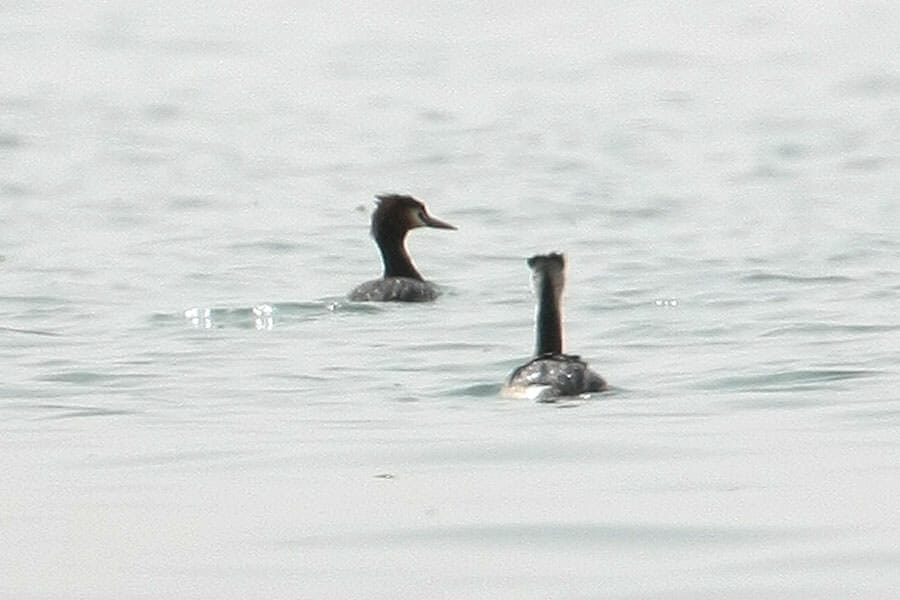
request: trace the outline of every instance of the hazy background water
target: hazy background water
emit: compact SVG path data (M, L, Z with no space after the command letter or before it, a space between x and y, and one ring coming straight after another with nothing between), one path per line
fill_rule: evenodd
M900 584L900 342L900 151L900 8L893 2L728 2L483 3L107 3L6 2L0 9L0 478L0 596L12 598L524 598L894 597ZM582 354L617 390L591 400L544 405L498 399L499 383L532 350L532 302L524 257L548 249L568 252L567 334L569 350ZM409 242L421 271L447 289L431 306L349 305L342 294L381 269L367 229L373 193L412 192L460 231L416 231Z

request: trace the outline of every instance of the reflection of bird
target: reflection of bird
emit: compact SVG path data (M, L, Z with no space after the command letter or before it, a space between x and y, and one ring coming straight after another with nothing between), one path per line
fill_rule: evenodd
M536 336L535 357L512 372L503 387L502 394L507 397L528 398L550 401L561 396L569 396L605 390L607 386L603 378L589 368L587 364L577 356L563 353L561 306L561 297L565 282L565 259L562 254L552 253L545 255L535 255L528 259L528 264L531 268L534 291L537 297Z
M408 231L422 226L443 229L456 229L456 227L429 215L423 203L409 195L377 195L378 205L372 216L371 233L381 253L384 266L384 273L382 278L365 282L353 289L348 296L352 301L397 301L414 302L434 300L439 294L437 287L423 278L414 265L405 245L405 239Z

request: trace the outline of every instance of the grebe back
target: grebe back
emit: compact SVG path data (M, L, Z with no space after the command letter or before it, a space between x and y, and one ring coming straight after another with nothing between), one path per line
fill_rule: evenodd
M535 399L541 401L553 401L559 397L602 391L608 388L603 378L588 367L587 363L578 356L564 353L561 308L561 297L565 282L565 257L557 252L544 255L534 255L527 261L532 270L533 289L537 297L536 334L535 356L530 360L514 370L506 380L501 393L507 397Z

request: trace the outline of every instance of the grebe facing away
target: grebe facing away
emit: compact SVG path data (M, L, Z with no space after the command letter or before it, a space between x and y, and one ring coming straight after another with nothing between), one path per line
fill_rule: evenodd
M454 226L430 216L422 203L409 195L377 195L378 205L372 216L371 233L381 253L384 266L384 277L360 284L347 295L351 301L392 301L417 302L434 300L439 294L437 287L424 279L415 267L405 247L405 239L408 231L423 226L435 228L456 230Z
M529 398L541 401L552 401L561 396L571 396L592 392L604 391L607 387L603 378L589 368L587 364L577 356L563 353L561 311L561 296L564 285L565 258L561 253L531 256L527 262L532 271L533 288L537 298L536 337L535 357L512 372L503 386L502 395L515 398Z

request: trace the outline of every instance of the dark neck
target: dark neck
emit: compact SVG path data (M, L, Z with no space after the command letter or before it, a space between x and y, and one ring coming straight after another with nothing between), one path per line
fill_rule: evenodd
M548 354L562 354L562 329L560 305L559 299L550 278L545 276L541 278L537 292L538 298L538 306L536 322L536 355Z
M384 277L406 277L421 280L423 279L421 275L416 269L405 247L405 238L406 234L405 232L400 235L386 235L376 236L375 240L378 246L382 256L384 267Z

